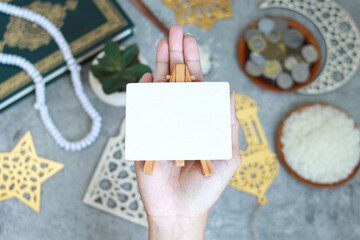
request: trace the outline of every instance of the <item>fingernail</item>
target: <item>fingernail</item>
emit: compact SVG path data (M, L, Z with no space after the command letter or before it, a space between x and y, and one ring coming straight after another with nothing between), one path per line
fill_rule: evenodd
M188 32L183 35L187 36L191 36L193 35L189 32Z

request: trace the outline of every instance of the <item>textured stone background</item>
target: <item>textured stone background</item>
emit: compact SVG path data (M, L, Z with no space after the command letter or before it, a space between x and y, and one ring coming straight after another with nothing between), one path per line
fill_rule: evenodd
M117 134L121 120L124 116L124 108L115 108L101 102L91 91L88 82L89 63L84 63L82 75L86 92L103 117L103 127L100 137L93 146L80 153L69 153L60 149L45 130L37 114L33 109L34 95L31 95L0 114L0 151L10 151L26 131L30 130L33 136L38 155L64 163L66 168L42 185L41 210L39 215L15 198L0 203L0 240L47 239L146 239L147 229L131 223L83 204L82 199L102 151L108 138ZM258 225L259 239L348 239L360 239L360 174L349 183L335 189L314 189L301 184L291 177L281 166L279 174L267 192L269 203L261 208ZM275 150L275 137L281 121L289 111L301 105L316 101L334 104L342 108L350 114L360 124L360 73L358 72L352 81L337 91L319 96L305 96L294 93L278 94L262 90L245 78L239 67L236 57L237 42L244 27L265 13L256 9L260 1L242 0L232 2L234 14L233 18L220 21L208 32L193 25L184 26L185 32L191 32L205 48L211 51L214 65L211 74L206 76L206 81L229 81L232 89L241 94L247 95L255 99L260 107L259 115L272 150ZM257 204L256 198L252 196L228 187L211 211L206 231L206 239L252 239L252 223ZM79 111L79 104L74 97L68 74L46 86L47 102L54 120L64 134L73 139L81 138L90 126L89 120L83 112ZM135 9L130 1L118 0L136 25L134 37L128 39L126 43L138 42L142 53L153 68L155 63L156 44L164 36ZM175 14L159 0L153 1L145 1L167 26L176 22ZM338 1L354 17L356 24L360 24L360 5L358 0Z

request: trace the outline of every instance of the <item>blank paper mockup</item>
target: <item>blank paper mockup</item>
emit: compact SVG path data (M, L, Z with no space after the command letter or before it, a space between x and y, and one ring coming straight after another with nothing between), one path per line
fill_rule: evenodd
M128 160L227 160L232 158L231 130L230 109L230 91L228 82L196 82L190 83L136 83L127 85L126 96L126 126L125 149L125 158Z

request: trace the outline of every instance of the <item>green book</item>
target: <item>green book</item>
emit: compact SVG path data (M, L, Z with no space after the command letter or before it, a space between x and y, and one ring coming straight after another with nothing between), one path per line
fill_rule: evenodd
M32 10L45 16L59 28L70 45L73 54L79 63L94 55L101 50L107 40L119 41L132 34L132 23L115 0L21 0L6 0L4 1ZM51 81L66 71L67 67L65 63L61 52L58 46L49 34L42 28L35 24L19 18L0 13L0 52L18 55L33 63L43 76L45 82ZM0 64L0 111L6 107L22 98L34 90L34 85L31 78L22 69L12 66Z

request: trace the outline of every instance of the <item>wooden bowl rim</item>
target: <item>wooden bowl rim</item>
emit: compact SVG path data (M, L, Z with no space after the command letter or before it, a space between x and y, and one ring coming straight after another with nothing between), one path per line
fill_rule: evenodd
M355 176L358 171L360 167L360 158L352 173L346 178L334 183L329 184L325 184L313 182L304 178L301 176L288 165L285 159L284 155L282 151L283 145L281 141L281 138L284 126L286 122L291 115L296 112L300 112L306 108L318 105L325 107L331 107L340 111L346 114L349 118L353 119L349 114L342 109L334 105L325 103L317 102L313 103L311 103L303 105L297 108L288 114L282 122L278 132L277 138L276 143L277 141L277 149L280 160L285 168L294 178L303 183L309 186L317 188L332 188L337 187L344 184L349 181ZM355 128L359 129L359 128L356 122L354 120L355 124Z
M247 57L249 51L243 34L242 35L238 44L238 60L240 64L242 70L248 78L258 86L262 88L270 91L283 93L288 92L293 92L298 90L308 85L315 80L318 75L320 71L322 58L322 52L319 45L318 41L309 29L302 24L297 21L290 18L277 15L271 16L266 16L270 18L280 17L288 23L290 27L294 28L302 32L305 37L306 41L314 46L318 52L319 58L316 62L312 64L311 69L310 76L308 80L304 83L295 85L289 89L282 89L276 86L271 85L265 82L261 79L251 76L246 72L245 65L247 58L242 56L244 52ZM252 28L256 28L260 19L249 25L246 29Z

